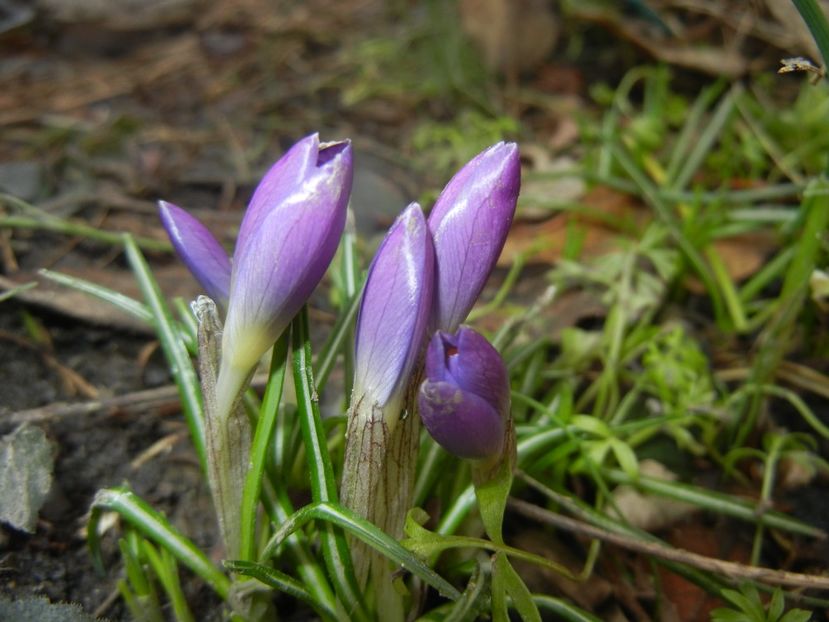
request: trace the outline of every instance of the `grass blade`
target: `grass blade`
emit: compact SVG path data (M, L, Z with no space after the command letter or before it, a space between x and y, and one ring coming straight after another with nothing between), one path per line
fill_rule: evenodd
M102 511L111 511L117 513L142 535L167 550L181 563L207 582L221 598L226 599L229 593L230 581L193 543L174 528L163 515L155 510L126 487L116 487L98 491L92 503L90 517L87 527L88 544L94 564L99 570L103 570L98 529Z
M444 597L456 600L460 598L460 592L417 557L390 536L371 523L359 517L343 506L333 503L314 503L299 510L285 521L266 547L266 553L273 551L286 537L312 520L321 520L340 527L404 568L434 588Z
M322 391L333 368L338 354L349 337L360 303L362 287L362 282L356 294L352 296L348 303L344 308L344 312L340 313L334 326L327 340L320 350L315 361L315 365L318 391Z
M153 316L147 305L113 290L87 280L46 269L41 269L38 273L42 276L54 282L91 295L104 301L149 324L153 324Z
M250 464L244 486L241 513L241 553L242 561L250 561L255 559L256 513L262 489L262 483L266 467L266 461L273 437L279 405L282 397L287 360L289 337L284 333L274 346L268 381L254 435L249 458Z
M157 282L140 250L131 236L125 233L123 238L126 254L152 317L152 322L157 334L175 382L178 388L184 414L196 452L199 458L203 472L207 473L204 428L203 405L199 381L190 357L183 340L180 336L171 312L162 295Z
M336 612L326 607L324 603L319 603L306 589L303 585L290 576L276 569L258 563L246 561L228 561L223 562L224 567L229 571L254 578L274 589L278 590L306 603L312 607L326 619L337 619Z
M683 165L672 184L672 190L680 190L686 187L699 167L707 153L722 134L722 130L734 111L736 98L742 93L743 89L739 84L735 84L720 102L703 132L686 158Z
M321 420L312 370L307 308L305 306L292 323L291 338L293 354L293 375L296 394L298 415L308 462L312 497L315 502L337 502L338 498L336 482L327 445L327 441ZM354 574L347 542L343 533L328 523L320 534L326 564L337 593L349 613L361 619L366 617L362 596Z
M753 503L741 500L725 494L686 484L640 476L634 480L622 471L613 469L602 469L602 473L611 481L618 484L626 484L636 487L645 492L691 504L706 510L750 522L814 538L822 539L826 537L826 532L781 513L772 511L762 511Z

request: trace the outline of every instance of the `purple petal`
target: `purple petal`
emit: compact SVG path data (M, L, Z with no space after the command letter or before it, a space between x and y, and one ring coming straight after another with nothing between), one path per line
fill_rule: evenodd
M421 385L418 397L419 412L424 425L432 437L449 452L462 458L479 459L490 457L500 452L503 448L505 433L505 421L494 407L477 395L467 392L452 384L445 382L433 382L426 380Z
M260 228L262 220L268 215L273 207L279 204L296 189L297 184L306 178L309 170L317 164L319 156L319 136L315 133L304 138L293 145L266 173L256 188L244 215L237 238L237 248L245 246L249 236Z
M221 245L202 223L182 209L166 201L159 201L159 212L161 221L178 255L213 300L222 307L226 307L230 288L231 274L231 264L227 254Z
M381 406L404 387L421 350L431 313L434 278L434 254L432 242L423 214L418 204L412 203L397 219L390 229L378 250L370 266L357 323L355 355L355 396L367 395Z
M434 240L437 265L437 280L435 298L436 318L434 327L453 333L471 310L500 254L513 218L520 186L520 162L517 144L511 143L499 143L478 155L460 170L449 182L437 200L428 221Z
M352 183L352 151L350 143L339 143L332 157L325 156L321 165L316 157L311 167L290 164L277 176L273 168L264 182L274 189L268 196L268 205L252 203L251 208L260 210L255 217L257 225L238 241L234 260L229 305L223 344L235 349L236 365L251 367L279 336L322 279L336 251L345 223L346 211ZM317 144L315 135L310 142Z
M452 335L438 331L432 335L427 348L424 361L424 373L425 377L433 381L450 381L454 382L449 373L447 362L447 350L451 351L456 348L456 344Z
M489 342L486 338L470 328L461 326L453 340L455 353L447 356L447 365L449 373L457 385L465 391L476 394L492 405L500 412L505 414L509 406L509 376L501 355Z

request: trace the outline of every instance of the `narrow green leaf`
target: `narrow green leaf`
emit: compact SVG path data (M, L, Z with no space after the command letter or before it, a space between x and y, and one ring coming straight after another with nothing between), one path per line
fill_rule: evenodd
M0 296L0 302L10 299L21 293L38 286L37 285L39 284L35 281L31 281L11 288L3 292Z
M783 616L778 622L810 622L812 619L812 614L807 611L799 609L792 609Z
M768 603L767 618L772 622L777 622L783 613L785 606L785 601L781 588L776 588L773 592L769 604Z
M524 582L514 569L505 555L499 553L494 556L493 569L493 574L500 574L503 579L503 585L515 608L524 622L541 622L541 617L536 605L529 590Z
M325 603L318 602L313 596L302 584L292 577L274 568L254 562L237 560L233 561L228 560L223 562L224 567L229 571L254 578L274 589L278 590L306 603L313 608L326 619L337 619L336 612L328 608Z
M299 531L292 534L283 542L290 556L289 560L297 569L297 573L317 601L324 604L325 608L332 610L337 609L337 602L327 576L321 562L312 554L308 539L304 532ZM270 476L263 481L263 494L261 498L268 516L273 524L278 525L285 523L295 510L284 488L275 484ZM263 555L262 560L271 557Z
M147 305L113 290L81 278L68 275L46 269L41 269L37 273L52 281L91 295L104 301L149 324L153 324L153 316Z
M5 216L0 218L0 228L26 229L38 231L47 231L70 236L76 236L115 246L121 244L123 233L103 230L82 222L63 220L56 218L36 218L21 216ZM137 246L149 251L164 251L168 252L172 250L169 243L146 237L136 237L135 241ZM7 197L0 197L1 200Z
M173 607L176 622L194 622L193 616L188 606L178 578L177 568L169 553L166 549L162 549L162 554L158 553L153 545L145 540L143 544L143 551L160 581Z
M602 622L599 618L561 599L547 596L534 595L534 599L537 605L541 608L552 612L561 619L567 622Z
M291 339L293 354L293 376L297 402L297 408L309 469L312 499L319 503L336 503L338 499L336 484L324 430L321 420L312 370L307 307L303 309L292 322ZM347 542L342 532L328 524L323 527L320 535L326 564L337 593L349 613L361 619L366 617L363 599L353 569Z
M722 130L730 118L735 106L735 100L742 92L742 88L739 84L735 84L720 102L711 118L705 125L704 131L694 143L694 147L683 160L684 164L671 185L673 190L680 190L686 187L712 147L722 134Z
M764 609L757 590L752 586L746 585L742 588L742 593L738 591L730 589L722 589L721 594L722 598L729 601L752 619L760 621L764 621L766 617Z
M371 523L359 517L343 506L332 503L314 503L300 509L285 521L266 546L263 558L269 557L286 537L313 520L321 520L344 529L436 589L444 596L453 600L460 598L460 592L394 539Z
M152 321L180 395L184 414L194 446L204 473L207 474L203 409L202 399L199 381L188 352L176 328L171 312L162 295L157 282L140 250L131 236L124 233L123 240L127 257L152 316Z
M92 503L89 521L87 527L87 537L89 549L94 563L99 570L103 571L103 564L100 552L100 541L98 529L102 511L116 512L135 529L145 537L166 549L180 562L208 583L221 598L227 598L230 587L230 581L194 544L171 525L164 516L155 510L126 487L116 487L98 491Z
M243 561L255 560L256 512L259 502L268 454L273 438L279 405L281 400L287 361L289 337L284 333L274 346L268 381L258 419L250 453L250 465L244 485L241 513L241 555Z
M490 574L483 566L479 560L459 601L453 605L443 622L473 622L477 620L487 605L487 598L490 586Z
M710 511L754 523L759 523L769 527L777 528L790 532L816 538L823 538L827 535L822 530L802 522L779 512L772 511L758 512L756 505L724 494L687 484L640 476L636 479L630 478L625 472L612 469L603 469L602 473L612 482L631 485L649 493L682 501Z
M666 172L666 178L670 186L674 187L678 172L683 163L687 158L689 148L695 140L704 113L721 93L726 83L724 80L720 80L703 90L694 102L686 117L685 121L672 150Z
M613 145L613 153L624 170L636 184L639 190L648 203L652 206L657 215L666 227L689 263L703 282L710 296L715 316L718 322L722 322L724 317L724 307L717 284L709 266L699 251L683 232L675 215L660 197L654 186L636 165L624 149L619 145Z
M634 451L626 442L616 438L610 439L610 445L614 455L620 466L627 476L633 480L638 479L639 469L638 460Z
M757 386L769 384L773 377L780 362L791 346L791 335L806 300L809 280L821 252L821 243L829 224L829 180L822 177L813 180L806 189L799 213L804 223L796 243L794 256L789 264L784 278L782 290L776 302L774 315L757 340L760 345L755 355L749 382ZM756 392L745 401L740 414L739 424L732 442L733 446L741 446L755 427L763 402L763 396Z
M315 361L315 365L318 391L322 391L333 368L338 354L346 342L360 305L362 283L360 287L352 297L344 309L338 316L330 335L320 350Z
M711 611L711 618L712 622L763 622L763 621L754 620L742 612L731 609L718 608Z

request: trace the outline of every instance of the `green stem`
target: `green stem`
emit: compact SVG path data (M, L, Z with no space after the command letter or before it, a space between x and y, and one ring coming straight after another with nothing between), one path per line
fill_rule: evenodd
M256 511L258 507L269 448L271 444L284 384L289 338L284 333L274 346L268 382L255 432L250 454L250 466L245 480L241 511L241 542L240 559L244 561L255 561Z
M307 307L304 307L292 323L293 376L296 393L298 413L308 462L312 499L319 503L338 503L336 483L319 410L316 390L314 386L308 322ZM343 533L330 524L326 524L320 534L325 561L337 593L347 611L359 619L367 619L362 598L353 569L347 543Z

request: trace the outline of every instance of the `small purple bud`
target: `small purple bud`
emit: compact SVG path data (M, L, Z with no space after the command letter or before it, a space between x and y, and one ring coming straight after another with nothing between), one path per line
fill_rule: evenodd
M355 353L355 400L368 399L374 404L383 406L404 389L423 344L431 313L434 278L434 254L431 236L420 206L412 202L391 227L376 254L369 269L357 323Z
M227 254L219 242L202 223L182 209L166 201L159 201L160 219L178 255L208 294L219 306L226 308L230 288L231 274L231 264Z
M513 218L520 186L520 162L517 144L503 142L490 147L467 163L448 183L437 200L429 216L428 223L433 236L437 266L437 280L435 294L435 328L451 332L455 331L471 310L494 266L502 249Z
M270 169L258 186L242 222L234 256L229 302L223 337L222 369L228 366L245 375L281 334L322 279L336 251L344 227L353 174L350 141L322 144L315 133L300 141Z
M421 419L432 437L449 452L463 458L482 459L495 456L503 450L509 410L509 380L506 368L498 351L481 335L468 327L461 327L454 335L440 331L432 337L427 350L425 365L425 378L419 390L418 401Z

